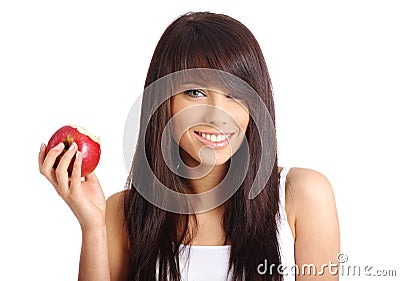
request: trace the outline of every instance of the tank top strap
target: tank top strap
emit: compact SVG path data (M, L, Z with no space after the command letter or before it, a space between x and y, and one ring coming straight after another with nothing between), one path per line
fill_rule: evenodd
M279 193L280 200L279 204L280 208L280 215L285 218L286 218L285 203L285 196L286 182L286 178L288 173L290 169L290 167L283 167L280 173Z

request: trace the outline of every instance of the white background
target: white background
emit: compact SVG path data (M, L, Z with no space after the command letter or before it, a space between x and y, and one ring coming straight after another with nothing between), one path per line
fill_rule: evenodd
M101 137L102 151L101 161L96 171L107 197L123 189L127 173L123 158L122 142L126 117L135 100L141 93L152 53L160 36L169 23L186 11L210 11L228 14L244 23L257 37L264 52L273 82L276 105L280 165L313 168L323 173L330 179L335 191L341 228L342 252L348 255L348 265L373 266L377 269L396 269L399 277L399 213L398 191L399 145L400 46L399 37L400 19L396 1L278 1L253 2L249 1L185 1L147 1L143 2L121 1L2 1L0 5L0 114L1 119L0 156L1 173L0 204L0 280L76 280L78 267L81 235L76 219L46 180L38 173L37 154L41 142L47 142L53 132L64 124L80 124ZM395 277L342 277L341 280L399 280Z

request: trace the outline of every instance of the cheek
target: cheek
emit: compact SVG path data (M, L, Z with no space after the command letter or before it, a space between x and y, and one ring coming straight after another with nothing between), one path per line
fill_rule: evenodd
M171 124L172 128L171 126L172 135L175 141L175 142L179 144L180 139L182 138L185 130L183 122L179 116L176 115L172 117Z
M193 109L189 107L188 108L184 107L185 108L175 108L176 110L172 116L171 120L170 121L172 134L176 142L179 143L178 140L185 135L189 134L188 130L193 127L197 125L202 123L202 116L198 111Z
M240 110L235 111L236 113L234 117L237 123L240 127L243 132L243 134L246 132L249 122L250 117L248 113L242 109Z
M177 103L177 100L175 96L173 96L170 100L171 115L173 116L174 115L179 111L179 103Z
M249 117L247 114L247 117L245 117L241 125L242 130L245 132L246 132L249 122Z
M184 123L182 119L182 115L178 113L183 109L184 105L180 102L180 98L175 95L171 99L171 114L172 116L170 121L172 134L174 139L176 143L179 143L179 140L183 132L184 128Z

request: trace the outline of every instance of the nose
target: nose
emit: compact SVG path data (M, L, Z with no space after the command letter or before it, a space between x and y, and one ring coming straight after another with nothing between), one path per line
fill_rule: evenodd
M228 116L227 115L223 110L215 106L207 106L208 108L205 114L204 118L204 122L208 124L214 125L214 126L218 127L222 125L226 125L227 123Z
M212 125L218 127L227 124L229 119L229 114L224 110L223 103L223 99L226 98L223 94L214 94L209 96L209 98L207 102L207 108L205 112L204 118L204 122Z

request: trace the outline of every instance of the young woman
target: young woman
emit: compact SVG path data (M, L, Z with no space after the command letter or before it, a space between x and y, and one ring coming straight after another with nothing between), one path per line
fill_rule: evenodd
M253 35L243 24L225 15L202 12L185 14L177 19L166 29L155 50L147 75L144 92L142 103L139 137L126 190L113 195L106 201L99 183L94 173L81 180L81 156L75 145L71 146L54 170L54 161L63 150L63 143L45 155L45 144L41 146L39 157L40 172L49 180L77 217L82 229L82 245L78 280L296 280L338 280L336 256L339 252L339 229L334 197L330 182L321 174L311 169L278 167L274 127L275 115L271 81L261 49ZM74 156L75 160L72 175L68 180L67 167ZM157 87L151 87L166 77L169 78Z

